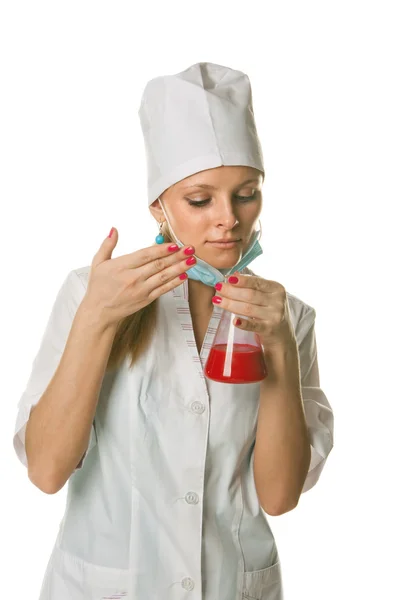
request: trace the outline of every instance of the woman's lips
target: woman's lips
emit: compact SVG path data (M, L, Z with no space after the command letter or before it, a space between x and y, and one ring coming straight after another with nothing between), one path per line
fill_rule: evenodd
M223 249L233 248L241 241L239 240L232 242L207 242L209 243L215 247Z

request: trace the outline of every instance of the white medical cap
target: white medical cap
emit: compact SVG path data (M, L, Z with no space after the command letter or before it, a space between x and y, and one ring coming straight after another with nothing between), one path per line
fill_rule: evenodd
M156 77L146 84L138 113L144 138L147 162L148 206L152 204L162 192L175 183L200 171L225 165L240 165L252 167L264 172L262 151L256 128L253 112L251 86L248 76L243 72L210 62L201 62L193 65L180 73Z

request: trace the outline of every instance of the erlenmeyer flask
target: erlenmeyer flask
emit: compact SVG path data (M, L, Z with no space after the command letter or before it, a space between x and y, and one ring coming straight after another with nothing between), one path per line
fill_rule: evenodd
M234 326L233 321L237 316L247 320L247 317L239 315L223 310L214 340L205 366L204 373L206 377L218 382L231 383L252 383L261 381L269 375L267 370L260 338L255 332L245 331Z

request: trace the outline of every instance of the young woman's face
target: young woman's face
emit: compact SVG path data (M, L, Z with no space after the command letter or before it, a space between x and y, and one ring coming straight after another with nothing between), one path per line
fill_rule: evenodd
M248 246L262 207L262 191L263 175L259 170L244 166L221 166L196 173L178 182L169 188L160 196L169 220L176 235L183 244L195 246L195 255L218 268L229 268L238 262ZM157 221L166 220L160 203L157 199L150 207L151 212ZM239 239L231 248L215 246L212 242L220 239Z

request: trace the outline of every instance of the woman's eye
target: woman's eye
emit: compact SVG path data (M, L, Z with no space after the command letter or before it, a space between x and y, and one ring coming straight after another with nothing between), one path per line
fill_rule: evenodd
M197 207L202 207L208 204L211 200L212 199L205 199L207 200L199 201L194 201L188 200L189 205ZM240 202L244 203L252 200L256 198L257 192L257 191L250 196L241 196L237 195L235 196Z
M206 205L211 200L196 201L192 201L188 200L189 205L199 207Z

